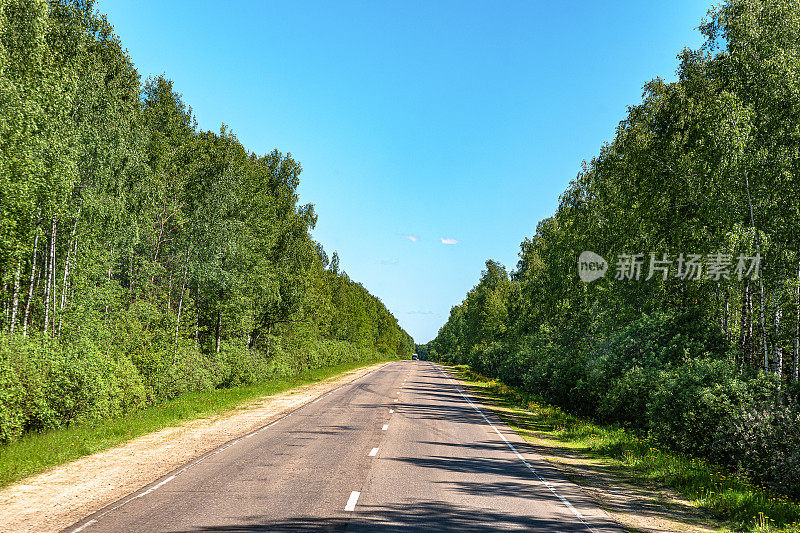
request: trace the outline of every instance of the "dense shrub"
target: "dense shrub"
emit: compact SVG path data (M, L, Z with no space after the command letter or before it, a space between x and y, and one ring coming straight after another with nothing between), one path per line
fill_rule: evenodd
M24 431L56 428L73 421L97 419L121 413L145 405L147 394L138 370L127 357L110 354L89 343L73 344L67 350L48 338L32 337L27 339L17 336L0 336L0 377L2 381L2 415L0 419L0 440L7 441L20 436Z
M660 441L674 449L724 462L735 443L730 441L730 426L732 419L750 406L776 396L777 383L767 375L755 376L749 379L742 378L734 364L728 360L694 359L681 366L662 371L660 375L660 382L653 392L646 417L651 434Z
M597 399L595 416L603 422L618 422L628 426L643 429L647 427L647 419L641 415L647 410L651 395L659 386L662 370L676 368L693 359L704 357L713 357L724 352L724 343L718 331L701 319L695 310L678 314L658 312L651 315L644 315L591 349L587 361L587 387Z
M800 410L796 404L780 405L773 401L760 403L734 413L730 422L726 443L731 450L725 462L748 474L753 479L800 498Z
M745 474L754 480L800 497L800 413L794 388L782 389L778 378L772 374L743 369L725 355L725 345L717 328L706 322L694 311L673 314L660 312L642 316L597 342L587 342L578 347L558 335L541 333L530 336L512 347L502 342L472 346L466 354L449 355L443 358L470 365L482 374L513 384L573 411L604 422L625 425L676 451L707 459Z
M242 342L222 341L219 353L207 355L199 351L191 340L181 340L177 348L152 346L147 350L138 350L132 355L101 348L84 336L77 342L59 344L48 337L0 334L0 443L18 439L26 431L44 430L61 427L71 423L113 417L141 407L156 404L186 392L232 387L294 375L318 368L374 359L378 355L371 347L357 347L347 342L317 339L274 339L269 360L262 351L248 349Z

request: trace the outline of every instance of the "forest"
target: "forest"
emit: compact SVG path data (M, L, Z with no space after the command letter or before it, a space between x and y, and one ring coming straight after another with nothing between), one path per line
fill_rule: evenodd
M534 234L522 241L517 267L510 271L496 261L488 260L477 284L455 308L435 339L416 350L431 359L470 365L474 370L540 396L579 415L630 429L661 447L714 462L763 486L800 498L800 378L800 68L800 5L779 0L729 0L711 10L699 26L705 41L701 48L681 50L675 82L657 78L645 84L641 103L629 106L612 139L574 178L560 198L555 213L539 223ZM589 250L606 260L608 271L594 282L579 279L579 256ZM697 259L691 276L684 275L690 254ZM641 272L630 271L631 258L639 254ZM653 260L671 269L651 271Z
M337 252L330 256L310 234L317 220L313 205L300 205L297 192L302 166L291 154L275 150L261 155L248 151L225 124L218 132L199 130L190 107L165 75L143 80L106 17L96 12L91 0L0 0L0 300L0 442L10 442L29 432L61 427L80 421L103 419L162 402L182 393L249 384L320 367L410 354L415 344L382 302L340 269Z

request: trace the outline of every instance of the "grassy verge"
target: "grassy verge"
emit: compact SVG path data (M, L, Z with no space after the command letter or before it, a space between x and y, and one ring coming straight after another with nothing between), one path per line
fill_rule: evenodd
M524 393L471 371L468 366L451 366L470 387L514 412L514 421L498 412L510 426L519 432L521 420L528 431L533 431L542 438L556 442L560 445L581 451L588 456L611 460L633 479L662 484L673 489L699 506L708 510L716 518L726 522L734 530L754 533L775 532L800 533L800 504L753 484L737 476L728 474L721 469L703 460L683 456L659 448L656 444L617 427L602 426L572 415L531 395Z
M0 447L0 487L34 474L41 472L50 467L68 462L77 458L104 450L142 435L189 420L215 415L234 408L240 404L259 397L276 394L290 389L322 380L362 366L397 359L390 358L358 362L311 370L299 375L246 386L184 394L163 404L130 413L114 419L75 424L66 428L25 435L22 439Z

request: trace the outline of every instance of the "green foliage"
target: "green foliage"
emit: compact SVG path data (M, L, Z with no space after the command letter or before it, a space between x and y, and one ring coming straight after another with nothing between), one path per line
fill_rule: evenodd
M712 10L699 28L707 40L700 50L682 50L675 83L657 78L644 85L642 102L630 107L614 138L585 166L561 196L556 213L539 223L535 234L522 242L517 267L510 274L490 260L478 283L452 311L435 339L417 351L469 367L597 421L614 424L682 453L713 460L756 481L800 498L796 450L800 449L798 386L800 367L800 251L797 240L800 198L800 119L800 5L782 0L729 0ZM727 278L686 280L657 274L650 279L646 259L639 281L614 279L616 255L651 254L724 254L762 257L760 279ZM606 277L587 284L578 279L577 258L589 249L611 261Z
M261 155L250 153L224 124L218 133L198 130L192 111L167 77L161 76L142 81L107 19L95 11L93 1L1 0L0 5L0 273L0 442L15 440L25 433L115 416L187 393L244 385L383 354L410 354L414 343L382 303L338 268L338 254L329 262L323 247L309 236L317 220L313 205L299 205L297 192L302 166L296 159L277 150Z

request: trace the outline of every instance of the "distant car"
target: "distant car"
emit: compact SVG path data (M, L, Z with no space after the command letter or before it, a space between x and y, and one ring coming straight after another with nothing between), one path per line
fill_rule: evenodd
M419 358L418 359L418 354L414 353L413 355L412 353L412 360L418 360Z

